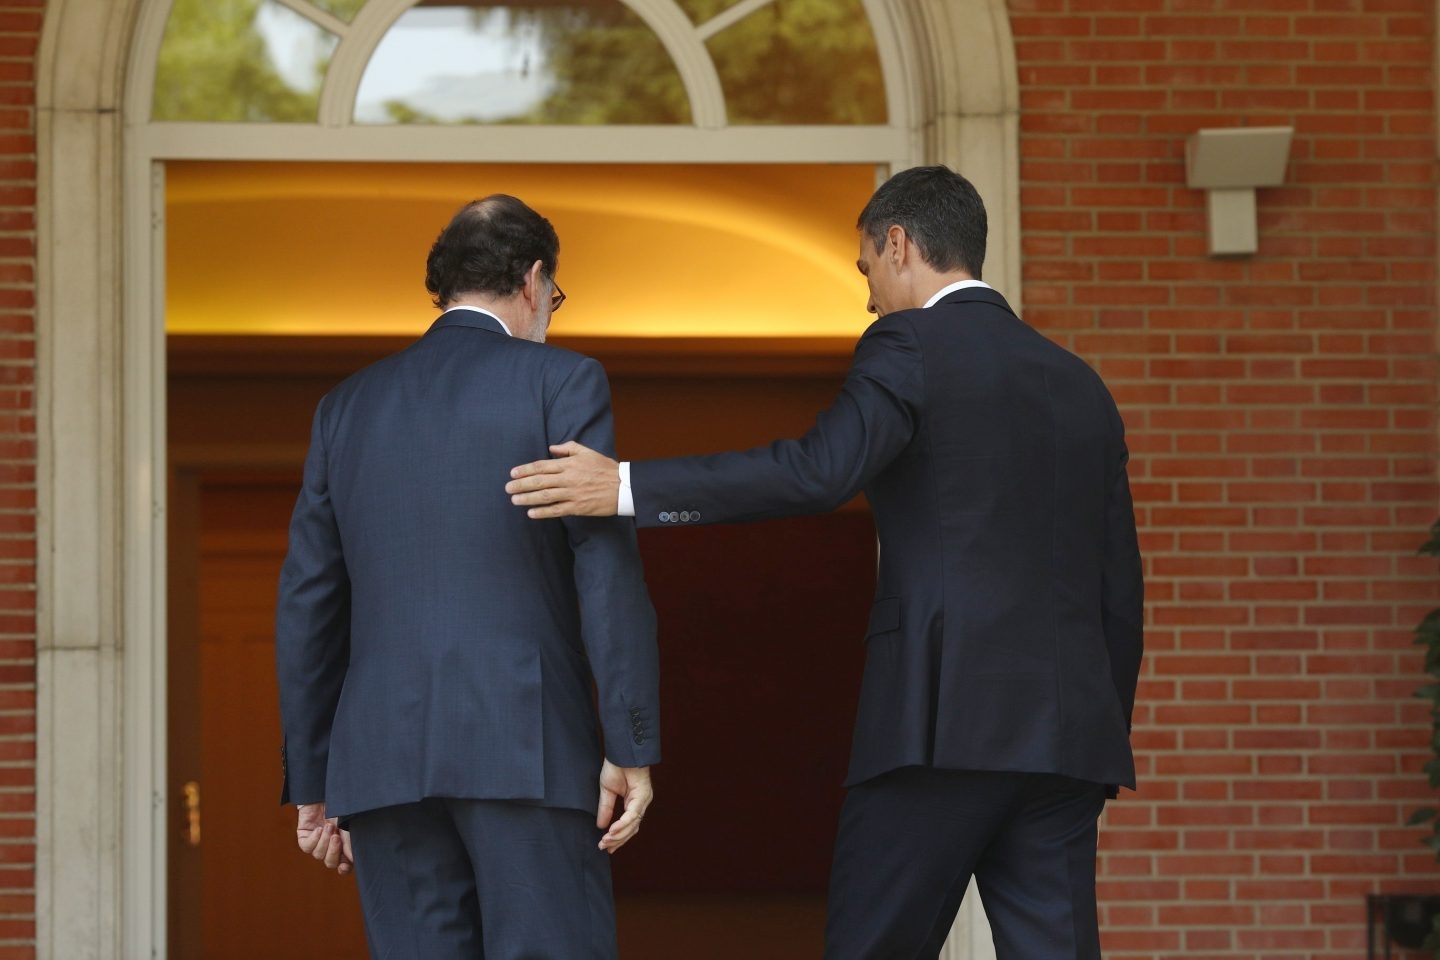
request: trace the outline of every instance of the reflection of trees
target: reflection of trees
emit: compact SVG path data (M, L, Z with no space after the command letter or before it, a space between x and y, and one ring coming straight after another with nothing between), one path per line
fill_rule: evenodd
M384 101L382 105L388 118L389 122L399 124L434 124L446 122L431 114L414 107L402 100L394 99Z
M650 28L618 0L577 1L571 6L538 5L527 9L521 1L508 8L506 19L511 35L534 32L539 38L547 66L556 81L550 94L534 109L507 122L570 124L684 123L690 120L689 99L668 53Z
M310 0L314 5L331 13L347 23L351 21L359 10L365 6L368 0Z
M885 123L884 85L872 32L860 0L779 0L715 35L707 44L721 76L731 123ZM517 120L556 123L670 123L689 120L688 100L670 58L650 29L617 0L577 0L568 8L542 2L524 10L525 0L516 0L510 11L510 28L536 28L557 86L533 113ZM733 6L735 0L682 0L681 4L697 25Z
M154 120L252 121L315 122L318 111L318 94L292 89L275 68L264 40L254 25L261 0L174 0L169 27L158 60L153 112ZM334 5L364 6L364 0L329 0Z
M870 24L860 0L779 0L715 35L707 44L719 70L732 123L803 123L878 124L886 122L883 78ZM701 8L695 22L703 22L732 4L729 0L688 0L687 7Z

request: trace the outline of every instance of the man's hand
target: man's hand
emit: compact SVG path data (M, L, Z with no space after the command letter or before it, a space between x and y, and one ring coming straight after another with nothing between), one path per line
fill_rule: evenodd
M324 802L298 805L297 842L301 851L323 862L327 868L336 870L341 875L351 873L354 863L350 832L339 827L338 818L326 818Z
M528 516L533 519L546 519L567 516L615 516L618 510L619 475L617 462L574 441L548 448L558 459L536 461L516 467L511 472L512 479L505 487L515 505L529 507Z
M600 799L596 823L599 828L608 830L599 843L600 848L611 855L638 833L641 821L653 798L653 790L648 767L624 768L614 765L607 758L603 765L600 777ZM617 799L623 799L624 807L623 815L612 823Z

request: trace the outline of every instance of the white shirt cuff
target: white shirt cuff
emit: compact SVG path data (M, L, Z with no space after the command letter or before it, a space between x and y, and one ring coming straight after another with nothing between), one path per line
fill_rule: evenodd
M635 517L635 509L630 480L630 462L622 461L618 463L619 483L617 516L628 517Z

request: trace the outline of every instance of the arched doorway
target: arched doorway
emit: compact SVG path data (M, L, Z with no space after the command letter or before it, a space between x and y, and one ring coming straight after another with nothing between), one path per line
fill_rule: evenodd
M785 126L716 126L715 89L699 56L705 41L680 4L655 0L626 3L660 38L684 80L692 123L621 138L594 130L514 127L497 136L476 136L476 128L368 128L343 121L343 108L386 29L412 4L377 0L357 11L336 48L335 70L321 91L316 121L271 136L237 126L152 122L153 78L171 4L164 0L54 0L47 7L38 81L40 174L38 348L40 408L40 499L37 933L42 956L161 956L164 950L165 834L163 650L165 546L163 331L159 309L165 279L155 212L160 209L164 161L171 159L415 159L569 159L580 148L593 160L632 160L635 148L669 161L754 161L763 150L784 149L789 159L906 164L936 160L963 167L985 194L992 209L992 273L1015 300L1018 284L1017 94L1004 4L988 0L864 0L886 81L886 123L788 132ZM285 2L281 6L302 16L320 8L341 23L336 3ZM742 0L706 21L741 17L767 5L763 0ZM948 52L965 48L963 68Z

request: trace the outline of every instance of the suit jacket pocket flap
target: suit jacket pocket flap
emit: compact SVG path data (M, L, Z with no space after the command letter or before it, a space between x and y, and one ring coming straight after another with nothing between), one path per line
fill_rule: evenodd
M900 623L900 598L895 597L881 599L875 602L873 606L866 634L867 639L874 636L898 630Z

